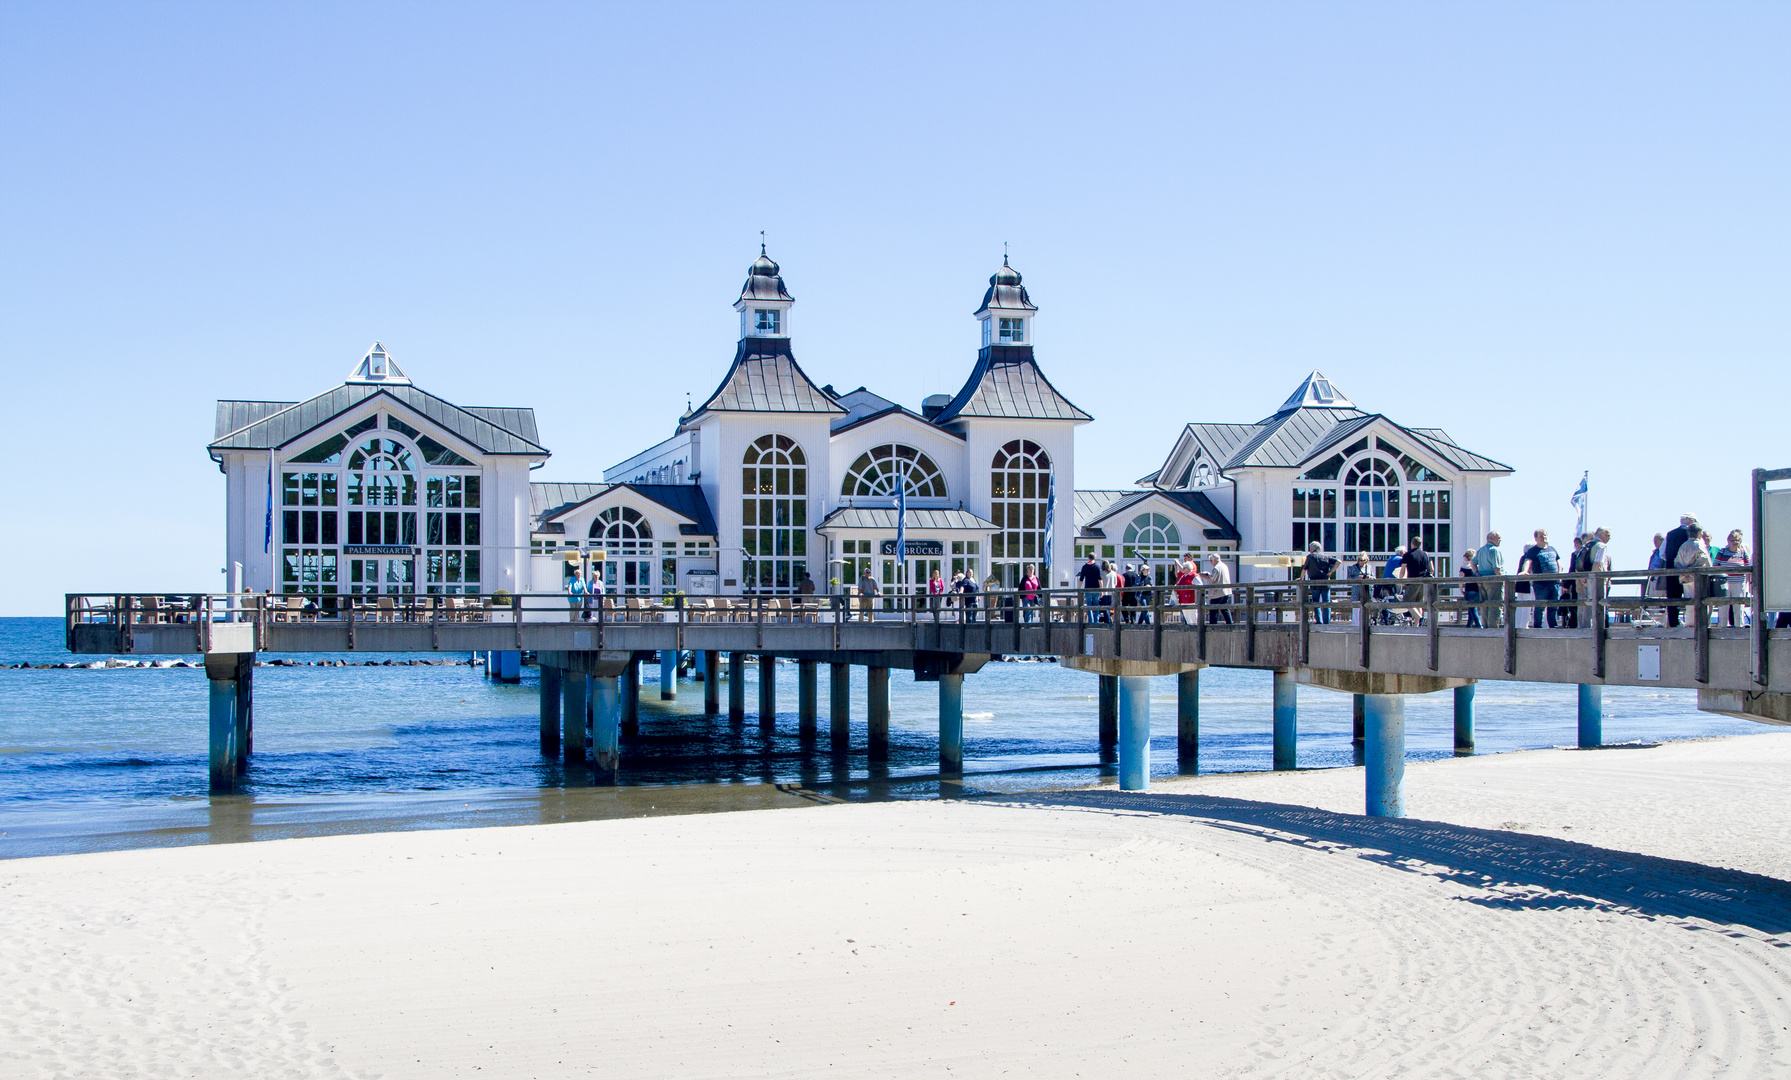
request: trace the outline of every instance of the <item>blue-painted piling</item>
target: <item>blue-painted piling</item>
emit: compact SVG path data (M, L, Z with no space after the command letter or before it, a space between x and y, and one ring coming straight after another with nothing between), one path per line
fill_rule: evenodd
M1177 703L1178 765L1181 772L1190 776L1198 772L1199 742L1199 669L1177 674Z
M1118 680L1118 709L1119 777L1121 791L1142 791L1148 789L1150 770L1149 748L1150 730L1150 678L1145 676L1120 676Z
M660 699L665 700L675 700L677 692L676 677L679 657L679 653L674 650L662 650L659 654L660 676Z
M584 759L589 677L581 673L568 671L562 680L561 725L561 754L564 761L570 763L582 763Z
M1454 749L1459 754L1471 754L1475 748L1475 725L1474 704L1477 684L1471 683L1454 689Z
M850 665L843 663L830 663L830 743L835 750L845 750L849 744L850 722Z
M948 775L961 775L963 770L963 715L962 708L963 674L946 674L939 677L939 744L941 773Z
M1273 766L1277 771L1297 768L1297 686L1292 670L1276 670L1273 674L1273 725L1272 744Z
M619 767L619 679L615 677L593 677L590 710L592 759L593 765L600 778L613 779Z
M558 757L560 750L560 726L562 683L562 673L559 668L543 664L540 668L540 697L539 702L540 724L540 747L543 756Z
M1578 689L1578 744L1580 748L1596 748L1602 746L1602 721L1603 717L1602 698L1603 686L1598 684L1579 684Z
M620 721L622 734L632 736L639 733L639 715L641 684L641 662L636 658L629 662L620 678Z
M1403 817L1405 813L1404 789L1405 739L1403 697L1399 695L1365 694L1366 778L1366 815L1380 817Z
M505 650L488 653L488 676L498 681L513 684L521 681L521 652L517 650Z
M744 718L745 698L744 680L748 653L730 652L728 659L728 673L729 695L728 714L730 719L740 719Z
M762 730L771 730L775 727L776 705L776 658L771 654L761 654L759 658L759 725Z
M215 794L233 791L236 787L237 769L237 700L238 688L236 679L209 678L209 757L210 791ZM208 676L212 666L208 657Z

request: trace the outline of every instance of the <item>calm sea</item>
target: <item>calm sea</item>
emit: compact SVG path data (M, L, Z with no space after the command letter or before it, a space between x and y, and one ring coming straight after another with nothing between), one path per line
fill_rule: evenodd
M1114 773L1097 742L1096 677L1037 662L992 663L964 681L966 777L942 783L937 774L936 687L891 672L891 761L874 769L865 758L863 669L854 669L852 753L835 755L826 740L827 665L820 666L821 741L806 747L796 734L794 666L780 669L776 732L763 734L754 715L741 724L702 715L702 684L684 681L675 701L660 701L656 666L644 668L640 735L623 737L621 787L592 787L584 770L568 770L539 756L536 671L526 667L521 685L498 685L473 666L309 666L318 659L385 660L384 654L295 655L308 666L260 668L256 672L255 755L242 795L206 797L207 694L199 669L0 669L0 858L108 849L395 829L526 823L773 806L818 799L920 798L1089 784ZM1270 769L1270 674L1209 668L1201 676L1202 773ZM1479 753L1568 745L1575 739L1575 689L1570 686L1482 683L1476 696ZM1609 688L1605 691L1606 742L1653 741L1784 730L1698 712L1692 691ZM1299 691L1299 764L1310 769L1353 765L1349 696L1304 688ZM0 618L0 664L90 661L64 652L60 619ZM1452 755L1452 697L1437 694L1407 699L1408 753L1416 761ZM1175 680L1162 678L1153 697L1153 770L1160 776L1176 772ZM748 667L747 703L757 707L756 664Z

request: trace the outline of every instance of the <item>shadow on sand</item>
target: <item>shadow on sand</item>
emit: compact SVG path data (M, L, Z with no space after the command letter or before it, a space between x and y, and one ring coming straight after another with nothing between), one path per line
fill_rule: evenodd
M1455 882L1490 894L1464 898L1467 902L1497 908L1559 909L1579 907L1668 920L1694 920L1746 928L1774 937L1791 931L1791 882L1751 873L1598 847L1559 838L1414 819L1390 819L1340 814L1308 807L1193 794L1126 793L1108 789L1001 796L976 801L1127 814L1145 813L1180 818L1310 850L1345 851L1396 870ZM1791 941L1773 943L1791 949Z

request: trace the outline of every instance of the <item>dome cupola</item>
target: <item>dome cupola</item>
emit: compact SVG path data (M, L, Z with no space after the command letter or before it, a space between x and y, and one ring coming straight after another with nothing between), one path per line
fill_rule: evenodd
M751 264L747 278L735 306L741 315L741 338L783 338L789 336L789 310L794 302L783 281L778 264L769 258L762 242L760 256Z
M1037 310L1022 283L1022 275L1011 267L1005 255L1003 265L989 278L989 287L975 316L982 324L982 346L994 345L1021 346L1030 344L1030 323Z

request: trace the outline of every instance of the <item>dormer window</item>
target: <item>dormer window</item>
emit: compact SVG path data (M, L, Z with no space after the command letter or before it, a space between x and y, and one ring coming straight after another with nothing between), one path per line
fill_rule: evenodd
M776 309L755 309L755 333L761 335L777 335L780 331L780 312Z
M999 339L1001 343L1019 344L1025 340L1024 333L1024 318L999 318Z

